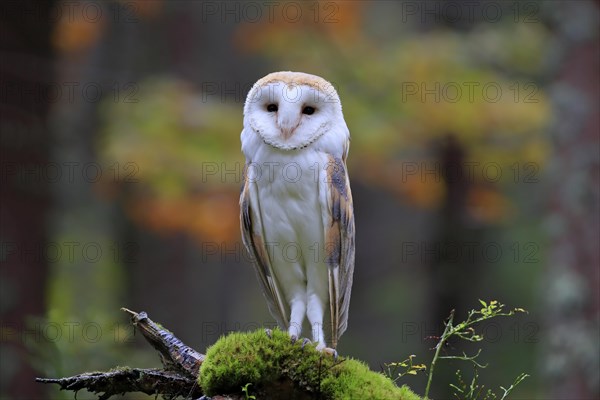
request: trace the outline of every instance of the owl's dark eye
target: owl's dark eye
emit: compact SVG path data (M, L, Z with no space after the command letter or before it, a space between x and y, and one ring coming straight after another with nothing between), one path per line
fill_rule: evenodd
M274 112L278 111L278 106L275 104L271 104L267 105L267 111L270 112Z
M302 113L307 115L311 115L315 112L315 108L310 106L307 106L303 108Z

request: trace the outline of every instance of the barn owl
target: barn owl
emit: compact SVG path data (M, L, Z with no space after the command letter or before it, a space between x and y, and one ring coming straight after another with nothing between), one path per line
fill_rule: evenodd
M244 179L240 200L240 218L243 242L253 258L256 274L270 311L281 329L287 330L293 342L299 338L306 316L312 331L312 340L319 350L335 349L339 339L346 329L354 266L355 235L353 206L346 164L349 147L349 131L345 122L339 97L332 84L317 76L296 72L274 72L258 80L248 93L244 108L243 129L241 135L242 150L246 159Z

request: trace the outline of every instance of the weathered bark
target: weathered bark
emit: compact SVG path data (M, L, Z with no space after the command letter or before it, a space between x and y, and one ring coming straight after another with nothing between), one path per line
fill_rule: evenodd
M120 368L111 371L86 373L65 378L53 379L36 378L36 382L58 384L61 390L70 390L75 392L84 389L94 393L102 393L98 399L105 400L114 395L122 394L126 392L142 392L150 395L161 394L167 398L174 398L178 396L183 396L187 398L199 398L202 394L194 379L182 375L176 372L154 369Z

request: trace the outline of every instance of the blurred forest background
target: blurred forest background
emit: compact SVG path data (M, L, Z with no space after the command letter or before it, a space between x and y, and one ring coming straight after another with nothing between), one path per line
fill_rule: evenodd
M429 363L435 341L451 308L462 318L482 300L496 299L512 307L524 307L530 314L485 324L482 361L491 365L479 373L487 388L508 385L522 371L532 375L515 391L514 399L593 399L599 396L599 83L599 1L370 1L249 2L245 1L8 1L1 4L1 222L1 328L0 395L2 399L72 398L72 394L33 384L33 376L56 377L121 365L148 367L161 365L153 353L133 331L119 306L147 312L200 352L230 330L250 330L273 323L240 240L237 204L243 163L239 139L245 95L255 80L277 69L318 74L333 83L341 97L352 140L349 162L357 225L356 265L349 324L338 349L340 353L367 361L374 370L415 353L418 363ZM458 367L469 377L473 366L446 362L434 382L433 398L450 399L449 383ZM400 379L422 395L425 375ZM455 344L446 349L450 353L478 349ZM95 398L81 392L77 398Z

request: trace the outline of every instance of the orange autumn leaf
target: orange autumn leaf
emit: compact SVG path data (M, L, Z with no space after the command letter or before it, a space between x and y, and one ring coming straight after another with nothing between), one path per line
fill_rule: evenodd
M104 29L106 18L100 15L92 17L87 16L83 12L75 12L70 13L64 12L54 29L51 40L54 47L60 51L65 52L75 52L87 49L98 41Z
M136 17L134 16L139 16L147 18L151 18L156 16L162 11L164 2L161 0L119 0L121 7L121 15L125 15L126 17L132 19Z
M396 193L404 200L413 205L426 209L437 209L442 203L445 196L445 185L441 180L429 179L422 179L422 177L417 175L407 175L405 178L405 182L396 187Z
M486 223L499 223L514 215L513 207L509 199L496 189L480 185L476 185L471 188L467 195L467 209L472 218L478 221Z
M319 8L319 27L323 28L332 38L333 40L342 44L346 41L352 41L359 40L361 36L360 30L364 12L364 2L334 1L321 1Z

